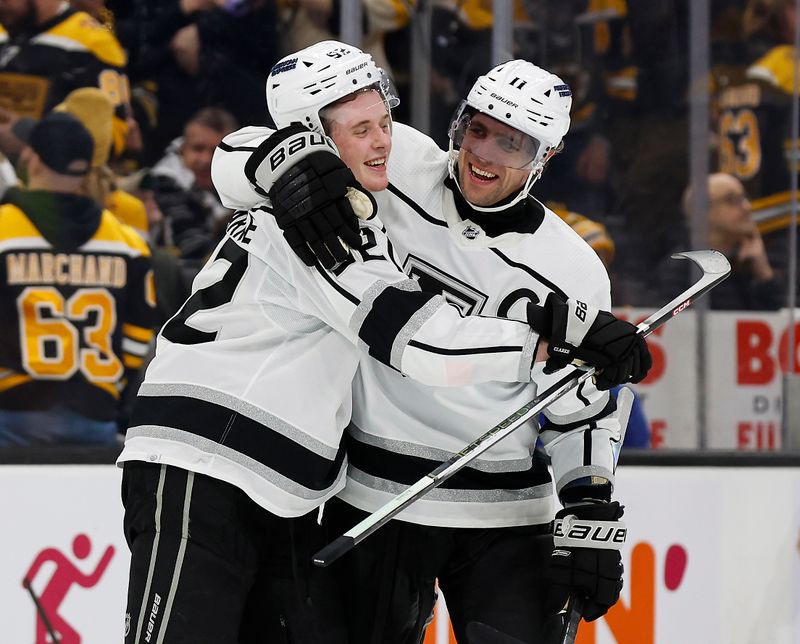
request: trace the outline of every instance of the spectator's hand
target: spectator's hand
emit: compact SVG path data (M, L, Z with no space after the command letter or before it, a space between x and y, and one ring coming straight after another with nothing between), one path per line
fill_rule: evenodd
M171 41L169 46L178 65L184 72L191 76L196 76L199 70L200 42L199 31L197 25L192 24L183 28L176 32Z
M774 278L774 272L770 264L762 238L754 222L751 233L743 238L738 250L737 257L738 262L745 267L748 272L750 272L757 281L766 281Z

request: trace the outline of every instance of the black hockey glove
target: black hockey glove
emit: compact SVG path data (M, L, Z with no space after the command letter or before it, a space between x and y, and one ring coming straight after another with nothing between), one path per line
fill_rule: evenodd
M623 514L623 507L617 502L608 502L579 505L563 509L557 513L554 531L554 549L545 576L549 583L546 605L547 612L556 613L562 611L571 595L585 595L583 618L588 622L603 616L618 600L622 587L623 566L619 550L625 541L627 532L624 523L618 521Z
M269 158L272 183L268 191L276 221L293 251L309 266L314 266L315 256L327 269L348 258L348 248L361 248L358 219L347 193L355 189L360 197L368 196L370 210L375 211L375 204L368 192L362 188L351 171L328 146L315 144L311 139L322 140L320 136L299 125L292 125L275 133L261 145L270 150ZM299 148L301 154L293 151Z
M563 300L554 293L550 293L543 306L531 304L527 307L528 321L532 328L548 340L548 358L543 372L550 374L578 359L599 370L594 378L598 390L606 390L628 382L641 382L653 364L646 341L631 323L617 318L610 312L600 310L574 299Z

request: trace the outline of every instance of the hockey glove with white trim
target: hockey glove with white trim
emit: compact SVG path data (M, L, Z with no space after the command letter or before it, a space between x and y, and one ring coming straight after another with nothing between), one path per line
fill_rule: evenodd
M528 321L532 328L548 340L548 358L543 373L550 374L578 360L595 367L599 371L594 378L598 390L606 390L628 382L641 382L653 364L646 341L632 323L616 318L612 313L600 310L583 302L574 299L562 300L557 294L550 292L543 306L528 304L527 311Z
M305 264L313 267L316 257L327 269L348 258L348 247L360 249L361 241L357 216L349 197L354 194L369 206L365 215L370 216L375 209L374 199L360 185L349 168L339 158L322 135L312 132L297 123L273 133L260 147L264 152L252 155L244 171L250 177L251 173L259 186L269 185L268 192L276 222L290 246ZM266 181L259 175L269 174Z
M588 503L563 509L557 513L554 529L554 549L545 576L549 583L546 605L547 612L556 613L563 609L571 595L584 595L586 599L583 612L584 621L592 621L604 615L618 600L622 586L623 565L621 561L620 549L624 543L627 533L625 524L619 520L623 514L623 507L617 502L605 503Z

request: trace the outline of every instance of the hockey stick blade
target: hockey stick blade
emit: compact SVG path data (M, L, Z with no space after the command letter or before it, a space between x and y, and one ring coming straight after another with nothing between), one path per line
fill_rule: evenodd
M565 619L564 629L560 644L573 644L577 635L578 629L581 620L585 599L581 596L573 596L570 602Z
M592 367L575 367L528 403L510 415L428 474L402 492L313 556L314 565L325 567L343 555L398 514L409 505L440 485L474 459L538 414L553 402L591 377L596 370ZM689 259L703 271L703 275L690 287L638 325L638 332L646 336L692 305L694 301L725 279L730 274L730 264L723 254L713 250L699 250L672 254L673 259Z

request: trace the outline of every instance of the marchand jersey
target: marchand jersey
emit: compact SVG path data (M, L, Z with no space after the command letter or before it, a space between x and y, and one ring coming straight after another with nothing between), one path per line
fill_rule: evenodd
M343 488L346 463L342 437L351 415L351 385L360 357L368 354L389 369L430 384L454 386L490 380L528 382L537 338L525 322L464 316L441 296L424 293L398 267L378 218L361 222L364 247L332 271L307 267L291 252L266 205L235 215L222 241L195 280L190 298L159 334L155 356L142 383L120 461L135 460L164 463L213 476L238 486L264 508L282 517L305 514ZM236 132L225 139L232 153L246 159L253 147L236 150Z
M0 409L47 410L56 403L63 404L88 417L100 420L111 420L117 417L120 394L131 372L139 370L149 349L155 317L155 295L149 249L141 237L107 211L101 212L90 200L86 199L98 212L85 239L74 245L60 243L36 225L39 221L12 202L0 206L0 389ZM77 228L78 222L69 222L68 213L51 208L41 214L43 221L66 221Z

